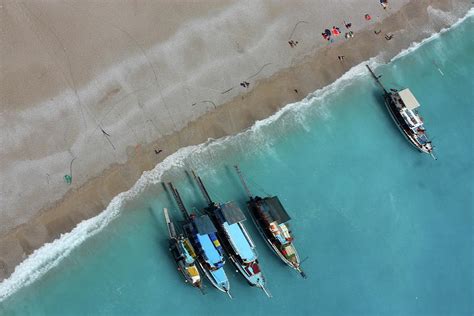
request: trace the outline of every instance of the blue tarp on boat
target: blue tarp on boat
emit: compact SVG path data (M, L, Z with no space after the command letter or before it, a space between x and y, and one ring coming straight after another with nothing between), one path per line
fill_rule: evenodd
M244 261L248 262L252 261L256 259L256 254L252 248L250 243L245 236L241 228L238 223L229 225L228 223L224 223L224 228L229 236L234 248L236 251Z
M215 244L213 243L208 235L203 235L197 234L197 237L202 248L208 260L212 265L216 266L216 264L222 260L222 258L220 254L217 250Z
M219 269L214 271L210 271L214 278L221 287L223 287L227 285L228 281L227 275L226 274L223 267Z

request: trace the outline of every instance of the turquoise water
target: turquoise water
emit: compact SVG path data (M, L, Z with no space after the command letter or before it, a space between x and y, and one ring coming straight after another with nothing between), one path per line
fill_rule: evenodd
M208 282L205 296L182 282L167 252L167 233L162 214L162 207L170 207L175 220L180 216L159 183L149 184L139 196L125 204L119 216L99 233L89 238L57 265L33 283L24 287L0 303L0 315L185 315L250 314L271 315L470 315L474 313L473 270L474 148L473 144L474 92L474 18L470 17L458 26L391 63L377 68L387 86L410 88L422 105L421 112L436 147L437 161L417 152L399 133L383 106L380 92L362 66L355 70L352 79L343 80L322 92L316 92L313 101L293 105L276 119L243 134L202 147L163 174L164 181L172 180L181 192L187 206L203 207L204 203L197 188L184 174L185 169L196 169L200 173L212 196L219 201L234 199L243 206L245 194L230 166L237 162L250 180L250 186L254 193L263 194L263 190L278 195L292 216L291 227L308 277L306 281L284 265L265 245L250 221L246 224L257 246L263 271L273 298L269 300L262 291L248 287L243 278L235 273L230 264L226 265L234 301L212 288Z

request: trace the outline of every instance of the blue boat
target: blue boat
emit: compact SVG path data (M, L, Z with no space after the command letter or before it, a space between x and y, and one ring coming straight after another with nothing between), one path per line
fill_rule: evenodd
M168 184L179 207L185 219L185 223L182 228L196 252L197 256L197 264L214 287L221 291L227 293L232 298L230 291L230 283L224 269L225 261L223 256L224 252L217 235L217 230L208 215L203 215L189 214L183 203L179 193L173 185L170 183Z
M247 231L243 223L246 219L246 217L240 208L234 202L230 202L218 204L212 201L200 177L193 172L194 177L206 200L209 205L203 211L210 216L217 228L220 239L230 259L240 273L250 285L262 289L269 298L271 295L265 286L265 278L260 268L258 260L258 256L255 245Z

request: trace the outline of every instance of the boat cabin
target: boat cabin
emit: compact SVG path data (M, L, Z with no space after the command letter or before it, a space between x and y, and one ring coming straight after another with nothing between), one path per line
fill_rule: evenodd
M229 241L232 247L235 251L245 263L249 263L257 259L257 255L254 249L255 247L252 240L243 226L242 222L246 220L246 217L240 208L233 202L228 202L230 203L221 204L219 214L223 223L223 227L226 233L230 237Z
M398 104L398 108L402 117L410 128L415 132L419 129L423 129L423 122L420 117L416 109L421 106L409 89L404 89L397 92L395 100Z
M189 231L192 230L195 244L198 252L200 252L205 259L207 263L211 266L211 270L216 270L224 266L223 257L222 259L223 250L219 241L216 234L217 230L210 219L208 215L202 215L204 216L195 217L191 225L185 225L185 229Z
M400 91L399 90L398 94L401 100L407 109L411 110L415 110L417 108L421 106L409 89L404 89Z
M261 214L264 220L268 223L270 231L277 240L283 245L291 243L292 239L290 233L286 224L291 218L284 208L280 201L275 195L274 197L267 197L259 201L260 206Z

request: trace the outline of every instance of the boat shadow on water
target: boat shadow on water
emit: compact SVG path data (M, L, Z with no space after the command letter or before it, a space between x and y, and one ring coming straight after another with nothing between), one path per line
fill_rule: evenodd
M377 89L371 91L371 94L373 99L377 104L377 106L381 113L385 119L385 124L388 128L387 127L387 131L389 130L394 134L398 135L394 138L397 139L400 134L399 130L396 125L395 126L392 122L392 118L390 114L386 109L385 101L384 97ZM402 137L400 137L400 143L404 142Z

